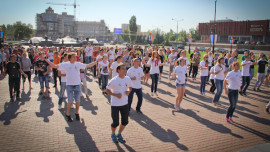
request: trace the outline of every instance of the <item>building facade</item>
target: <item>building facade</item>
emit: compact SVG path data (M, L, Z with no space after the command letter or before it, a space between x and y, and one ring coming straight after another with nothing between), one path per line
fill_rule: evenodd
M129 24L122 24L121 26L122 28L123 33L125 31L129 31ZM140 34L141 32L141 25L137 25L137 34Z
M229 42L231 37L240 41L260 41L266 43L270 43L270 20L263 20L247 21L243 21L223 20L218 20L220 21L216 21L216 28L217 42ZM210 39L210 35L215 33L214 32L214 23L215 22L211 21L208 23L199 23L199 35L201 36L201 40L204 41L209 41Z
M104 20L99 21L101 22L89 21L78 21L76 22L77 28L77 35L79 39L84 40L88 37L88 38L92 38L97 40L100 41L108 41L112 40L112 35L110 31L106 25Z

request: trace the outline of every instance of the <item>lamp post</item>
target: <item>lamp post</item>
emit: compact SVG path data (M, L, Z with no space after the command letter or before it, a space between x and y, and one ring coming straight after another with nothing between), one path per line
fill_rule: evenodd
M212 51L214 55L215 49L214 51L215 45L215 41L216 27L216 4L217 0L215 0L215 7L214 20L214 29L213 42L213 50Z
M176 42L178 38L178 33L179 35L178 30L178 22L183 21L183 19L179 20L177 20L173 18L171 19L177 22L177 37Z

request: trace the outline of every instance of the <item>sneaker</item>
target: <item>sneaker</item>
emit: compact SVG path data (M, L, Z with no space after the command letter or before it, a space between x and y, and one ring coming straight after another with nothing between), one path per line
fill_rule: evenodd
M186 94L187 93L184 93L184 97L187 97Z
M40 90L39 95L42 95L42 92Z
M118 143L118 141L115 134L111 134L112 141L115 143Z
M61 110L62 109L62 105L58 105L58 110Z
M70 118L70 114L69 117L67 114L66 117L68 122L72 122L73 121L71 117Z
M241 93L245 96L247 96L246 92Z
M217 106L217 103L215 102L213 102L214 106Z
M153 96L153 92L151 92L151 96Z
M77 122L78 121L80 121L80 117L79 114L75 114Z
M260 92L261 91L260 88L256 88L258 89L256 90Z
M14 98L10 98L10 102L14 102Z
M267 108L264 110L268 113L270 113L269 110L269 108Z
M49 100L51 98L48 96L46 96L45 99Z
M231 123L235 123L234 122L230 116L229 118L228 118Z
M117 133L116 137L117 137L119 142L122 143L126 143L125 139L124 139L120 133Z
M43 100L46 99L45 95L43 95L42 98Z
M253 87L253 91L256 91L255 87L254 89Z
M239 93L242 97L243 95L242 91L239 91Z
M72 102L71 109L74 109L73 103Z
M16 100L19 101L20 101L21 98L20 97L16 97Z
M158 96L158 95L155 91L155 95Z
M227 123L231 123L229 119L229 117L228 119L225 115L225 119Z
M143 114L141 110L137 110L135 111L139 114Z

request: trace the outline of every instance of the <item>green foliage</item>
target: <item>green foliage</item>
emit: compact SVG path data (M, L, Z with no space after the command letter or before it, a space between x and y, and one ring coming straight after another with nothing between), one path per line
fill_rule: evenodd
M137 30L136 17L133 15L129 21L129 37L131 42L134 42L136 40Z
M130 41L129 36L129 32L126 30L124 30L121 36L121 40L125 41L126 42Z
M7 26L3 25L1 26L5 28L4 35L6 35L6 39L14 39L21 40L25 38L30 38L32 36L33 32L33 28L31 24L26 25L26 24L19 21L13 24L14 25L7 24Z
M192 40L200 40L200 37L198 31L198 26L196 29L192 28L189 30L189 34L193 35L192 36Z

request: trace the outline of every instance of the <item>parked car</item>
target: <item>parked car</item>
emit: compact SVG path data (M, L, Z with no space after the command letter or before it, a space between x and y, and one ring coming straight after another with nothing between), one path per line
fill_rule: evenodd
M238 41L237 44L244 44L244 41Z
M180 49L185 49L185 45L182 44L178 44L176 47Z
M229 50L227 50L223 48L217 48L216 50L215 48L215 53L218 49L219 53L220 53L228 51Z
M238 54L244 54L245 51L251 52L250 51L249 49L239 49L238 52Z
M261 41L257 41L257 45L262 45L265 44Z
M250 44L252 45L256 45L257 42L256 41L252 41Z
M245 44L250 44L250 42L249 41L245 41Z
M198 47L198 50L203 52L207 50L206 49L205 47Z

